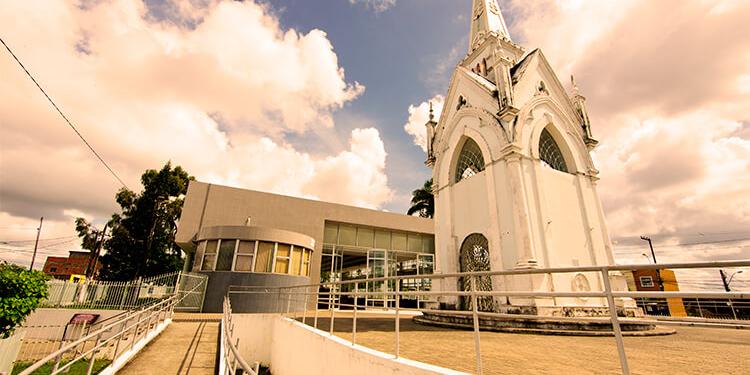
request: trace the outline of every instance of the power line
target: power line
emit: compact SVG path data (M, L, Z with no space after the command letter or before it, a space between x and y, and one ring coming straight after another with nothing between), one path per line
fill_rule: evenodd
M0 244L5 244L24 243L30 243L36 241L33 239L29 240L0 240ZM42 239L38 240L41 242L48 241L53 241L71 239L79 237L77 236L65 236L63 237L58 237L54 238Z
M27 75L34 83L44 95L61 116L90 150L109 171L120 183L124 188L129 189L123 181L95 150L72 123L65 115L51 98L31 74L1 37L0 41L15 60L21 67Z

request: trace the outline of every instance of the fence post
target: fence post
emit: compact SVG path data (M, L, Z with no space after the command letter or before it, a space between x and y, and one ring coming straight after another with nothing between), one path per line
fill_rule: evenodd
M358 283L355 283L354 299L355 303L354 302L353 321L352 341L352 345L356 345L356 335L357 321L358 299Z
M329 304L331 316L330 321L330 335L332 336L334 331L335 315L335 300L333 290L334 285L332 283L331 286L329 297Z
M396 302L395 307L396 308L395 315L395 322L396 344L395 357L399 359L400 351L400 288L401 280L397 278L395 285L395 298ZM387 287L388 282L384 283Z
M471 284L471 294L473 323L475 340L475 346L476 364L477 374L481 375L482 373L481 351L480 338L479 322L478 311L478 303L476 293L476 277L473 275L471 275Z
M317 328L318 317L319 311L319 300L320 290L320 286L318 286L316 291L315 294L315 305L314 324L314 328L318 329Z
M308 298L308 291L309 287L305 285L304 290L304 295L303 312L302 323L305 324L306 320L306 314Z
M619 356L622 372L625 375L629 375L630 373L627 357L625 350L621 329L618 318L617 310L612 292L608 269L603 267L601 270L605 291L610 313L611 321L613 328Z
M102 333L98 334L96 338L95 345L92 352L90 361L88 365L87 374L87 375L91 375L93 370L94 365L96 356L98 351L98 346L100 345L101 337Z
M287 290L287 304L286 315L288 318L290 311L291 303L292 291L294 290L293 288Z

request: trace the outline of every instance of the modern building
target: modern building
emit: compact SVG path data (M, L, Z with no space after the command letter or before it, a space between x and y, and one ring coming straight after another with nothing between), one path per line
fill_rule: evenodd
M433 220L429 219L318 201L285 196L192 181L189 186L175 240L188 255L186 266L193 271L209 275L209 283L203 309L206 313L221 311L221 303L230 286L258 287L299 285L340 280L363 280L350 286L361 290L384 291L394 286L383 282L367 282L368 278L399 275L415 275L433 272L434 256ZM245 298L233 305L236 311L261 311L270 309L268 302L256 298ZM386 298L362 298L355 302L363 306L387 306L394 303ZM429 281L405 279L401 287L416 290L430 288ZM333 294L337 302L346 305L355 301L342 300ZM402 302L406 305L424 303L416 300Z
M91 252L87 251L70 251L68 257L64 257L48 256L43 267L43 272L51 276L56 279L62 279L67 280L73 275L86 275L88 269L93 269L92 275L96 275L101 268L101 264L92 259Z

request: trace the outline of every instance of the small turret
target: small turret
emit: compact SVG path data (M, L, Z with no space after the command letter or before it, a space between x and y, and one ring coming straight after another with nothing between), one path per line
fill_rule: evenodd
M581 122L580 126L582 127L584 135L584 142L589 149L593 149L599 142L592 137L591 126L585 103L586 99L580 92L573 75L571 75L571 83L572 87L571 100L580 118Z
M426 159L425 163L428 167L432 167L435 161L435 157L433 151L433 147L436 125L437 127L437 122L434 121L434 115L432 102L429 102L429 120L425 123L426 131L427 161Z

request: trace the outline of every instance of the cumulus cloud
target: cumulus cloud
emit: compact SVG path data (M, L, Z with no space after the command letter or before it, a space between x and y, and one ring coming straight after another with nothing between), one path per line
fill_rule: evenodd
M349 0L350 4L363 4L378 13L385 11L396 5L396 0Z
M134 0L76 3L59 0L48 0L43 3L9 2L0 16L3 37L92 144L132 188L139 188L139 176L146 168L157 168L169 160L184 167L199 180L378 208L392 196L385 173L386 151L376 128L354 129L349 142L327 142L344 146L314 155L299 151L286 139L290 137L314 137L318 132L332 134L332 113L358 97L365 87L356 82L348 82L326 33L318 29L305 33L282 28L269 7L255 2L173 1L152 4ZM119 185L70 131L7 53L0 60L0 121L1 177L0 182L0 228L43 216L51 222L67 223L72 234L72 213L101 218L117 209L112 198Z
M413 137L414 144L420 147L423 151L427 151L426 129L425 124L429 119L429 111L430 103L432 103L435 119L436 122L441 114L444 102L444 97L441 95L437 95L430 99L417 105L410 105L408 109L409 118L407 122L404 126L404 130Z

